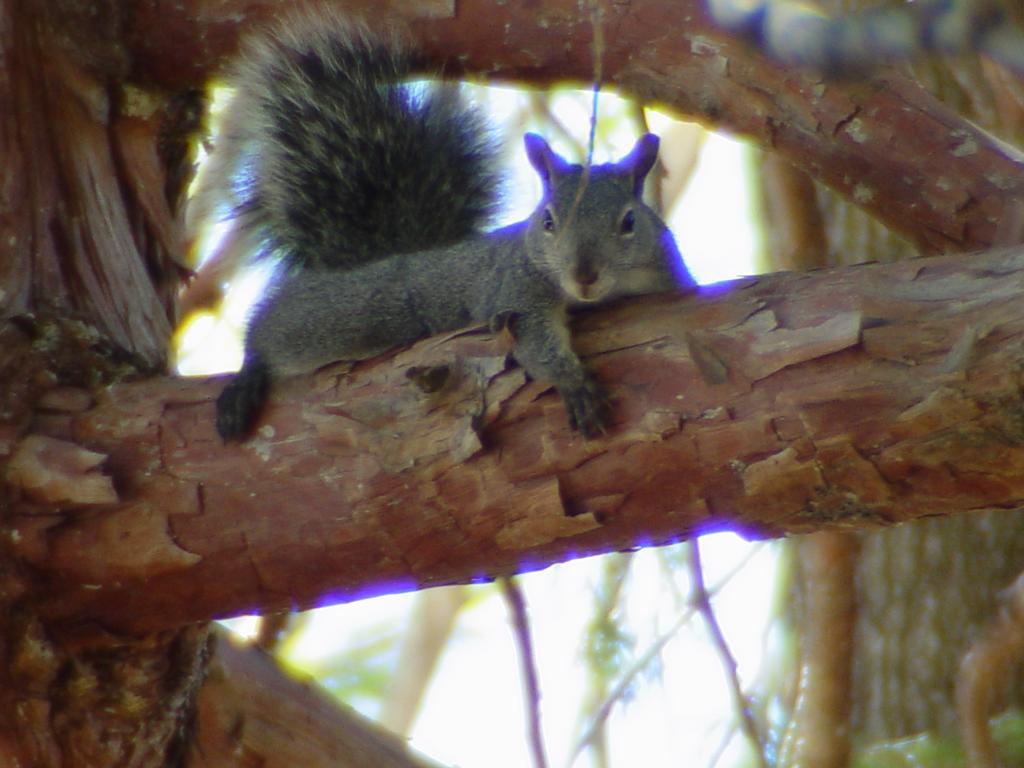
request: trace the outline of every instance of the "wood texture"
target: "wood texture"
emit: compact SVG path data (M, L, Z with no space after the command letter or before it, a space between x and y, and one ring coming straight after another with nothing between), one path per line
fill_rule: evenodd
M470 332L429 340L345 372L339 366L280 385L258 435L245 445L222 446L213 429L213 402L224 380L157 380L108 387L86 407L81 396L59 391L44 400L36 431L9 446L8 484L19 493L6 523L14 554L37 571L35 604L46 622L138 632L247 611L302 607L385 592L489 578L583 555L679 540L695 531L729 527L757 536L886 525L929 515L1023 505L1024 456L1020 358L1024 357L1024 250L763 277L706 289L700 297L652 298L581 318L576 344L614 397L614 421L608 437L586 442L568 431L561 403L547 387L506 366L501 340Z
M254 648L238 646L223 633L215 633L215 641L206 681L198 697L191 768L228 768L250 766L273 768L440 768L440 764L414 753L402 738L391 733L349 708L340 706L310 682L299 681L286 675L272 658Z
M164 97L128 89L114 95L109 84L114 77L125 77L122 51L103 22L110 2L85 10L62 2L60 11L66 12L57 29L39 21L45 10L27 3L0 9L0 164L4 169L0 192L0 316L55 310L93 325L93 336L101 336L152 370L162 369L176 316L174 301L184 272L176 261L182 249L171 209L163 194L167 168L159 156L160 129L167 128Z

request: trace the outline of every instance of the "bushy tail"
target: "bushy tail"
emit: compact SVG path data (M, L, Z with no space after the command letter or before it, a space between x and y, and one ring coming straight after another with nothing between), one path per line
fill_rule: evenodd
M467 105L454 85L403 84L410 71L410 55L395 38L379 38L327 11L294 20L249 42L234 77L236 91L194 203L201 216L226 206L245 241L299 266L347 269L392 254L444 245L474 235L486 223L496 206L496 144L479 113Z

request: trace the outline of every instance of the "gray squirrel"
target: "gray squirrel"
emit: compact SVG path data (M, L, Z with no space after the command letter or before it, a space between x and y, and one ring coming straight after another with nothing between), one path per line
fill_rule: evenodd
M512 355L531 377L553 383L563 398L571 427L591 438L604 429L608 409L603 393L572 349L566 309L627 296L694 286L666 224L640 199L644 180L657 158L658 138L645 134L622 161L585 168L560 158L538 134L525 135L526 154L542 180L543 197L527 220L489 232L483 230L494 208L496 181L495 145L483 120L450 84L421 89L404 84L412 67L411 54L395 36L380 37L331 13L296 19L250 41L233 78L236 91L194 203L200 216L211 214L220 199L232 201L227 213L247 247L281 256L288 267L252 315L247 328L243 366L218 397L216 427L223 440L242 440L251 432L275 377L309 372L334 361L359 361L432 334L477 324L508 330L514 342Z

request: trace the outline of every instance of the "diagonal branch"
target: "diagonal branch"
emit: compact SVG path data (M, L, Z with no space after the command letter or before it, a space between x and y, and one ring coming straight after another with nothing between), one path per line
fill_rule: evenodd
M503 577L498 581L509 612L509 617L517 647L524 688L524 702L526 713L528 739L534 768L547 768L548 762L546 755L541 724L540 707L541 695L525 597L519 583L509 577Z
M729 527L759 535L870 527L959 511L1021 507L1024 497L1021 361L1024 357L1024 248L1009 251L749 279L693 297L653 298L588 315L578 322L577 346L613 394L614 420L609 436L588 442L570 433L556 394L505 363L500 340L472 331L428 340L344 372L339 366L281 384L256 438L241 446L222 446L213 429L213 403L223 380L159 379L110 387L96 395L58 389L43 398L35 432L10 446L5 473L9 501L3 538L9 554L37 576L31 598L43 619L69 626L143 632L218 616L355 599L370 594L495 577L581 556L679 540L697 531Z
M687 544L690 557L690 572L692 588L692 600L704 620L712 644L720 658L733 699L733 703L740 728L746 737L753 752L757 765L761 768L767 768L768 762L765 753L765 745L749 698L743 690L739 676L738 667L710 601L710 595L705 584L698 538L693 538Z
M411 750L402 737L388 731L346 706L340 705L311 683L295 680L281 669L271 657L252 647L237 647L225 632L217 632L213 645L213 657L203 686L198 696L194 738L189 765L195 768L225 768L231 766L329 768L443 768L439 764Z

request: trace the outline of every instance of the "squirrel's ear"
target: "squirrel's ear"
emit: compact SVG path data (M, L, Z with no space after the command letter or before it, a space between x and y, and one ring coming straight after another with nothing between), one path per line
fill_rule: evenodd
M527 155L530 162L540 176L545 187L551 187L552 177L567 165L564 160L552 150L546 140L538 134L527 132L524 136L524 142Z
M634 193L638 198L642 195L645 178L657 160L659 144L659 139L656 135L648 133L640 137L631 152L619 163L632 174L634 182Z

